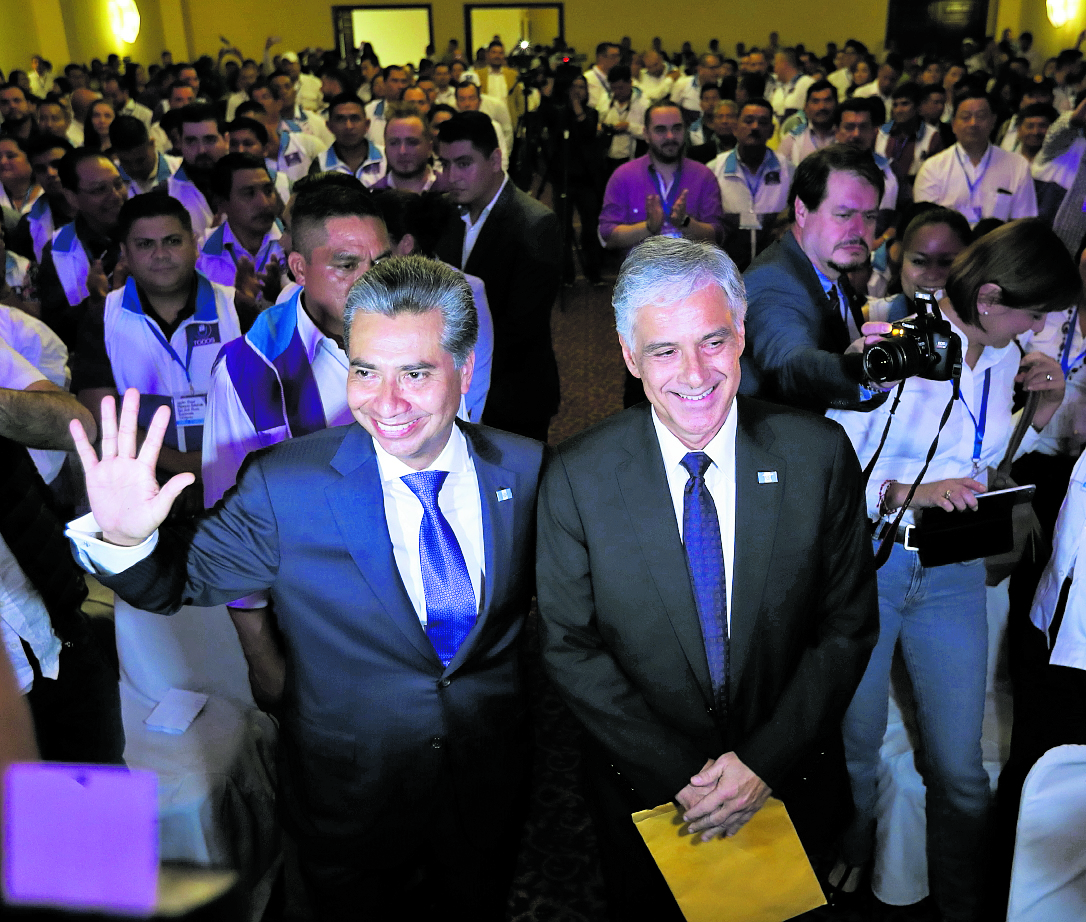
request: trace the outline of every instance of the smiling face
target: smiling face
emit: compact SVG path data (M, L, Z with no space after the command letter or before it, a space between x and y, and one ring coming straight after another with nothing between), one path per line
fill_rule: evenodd
M955 257L966 246L947 224L930 224L922 227L909 236L904 249L901 273L902 290L910 299L914 298L918 287L934 291L945 287L950 267Z
M633 342L620 338L623 356L630 373L642 380L646 395L663 424L688 448L700 451L717 434L731 409L740 381L740 358L744 344L744 332L722 290L715 285L710 285L675 303L645 305L638 310L633 327Z
M815 209L809 210L797 196L795 205L797 234L802 249L818 269L830 278L836 278L839 274L862 266L867 260L873 241L878 210L878 197L876 188L856 174L835 170L829 174L824 201Z
M457 369L452 355L441 346L445 319L437 309L420 314L403 313L390 317L379 314L356 313L352 322L349 346L350 366L347 388L347 401L354 417L384 450L415 470L422 470L434 462L448 441L462 395L467 393L472 376L474 357L473 352L461 368Z

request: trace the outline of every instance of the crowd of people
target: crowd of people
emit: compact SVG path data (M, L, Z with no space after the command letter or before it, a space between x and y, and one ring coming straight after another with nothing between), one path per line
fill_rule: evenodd
M130 603L153 612L226 603L246 657L254 700L280 721L280 808L317 918L356 918L361 895L375 917L421 917L450 902L475 919L503 918L531 759L517 638L536 594L543 666L586 732L585 785L614 919L682 918L628 816L671 799L702 836L734 835L772 794L784 800L837 918L879 918L870 880L881 807L877 780L896 650L913 682L926 793L931 918L962 922L1000 916L1022 781L1037 757L1061 742L1086 742L1081 700L1041 720L1051 696L1083 697L1083 608L1074 578L1080 508L1060 508L1086 439L1086 321L1079 311L1086 265L1086 64L1077 45L1044 62L1026 33L940 55L873 54L857 39L817 52L770 37L764 47L634 51L629 40L599 43L587 71L561 42L508 59L499 36L469 60L456 44L419 62L383 63L366 43L348 61L329 51L280 52L270 36L260 61L225 46L217 60L68 64L60 76L39 56L0 85L0 455L0 628L43 759L123 763L118 685L80 607L87 590L60 523L88 510L70 529L78 561ZM981 756L988 650L985 553L935 561L923 511L975 511L1014 438L1017 482L1036 484L1035 514L1058 554L1022 560L1009 583L1015 735L995 802ZM562 284L600 285L621 260L613 301L626 376L623 413L543 454L560 395L550 316ZM961 352L880 372L871 348L903 334L900 322L921 313Z

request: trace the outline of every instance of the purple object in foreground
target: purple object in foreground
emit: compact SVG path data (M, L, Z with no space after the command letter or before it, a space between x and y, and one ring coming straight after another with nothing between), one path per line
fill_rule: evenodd
M5 777L2 878L4 898L12 904L44 905L77 909L94 909L126 914L149 914L155 905L158 866L157 779L154 773L109 766L38 763L11 765Z

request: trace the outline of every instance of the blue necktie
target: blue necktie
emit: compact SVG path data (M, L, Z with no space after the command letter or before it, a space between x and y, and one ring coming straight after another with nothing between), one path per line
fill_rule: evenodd
M421 502L424 512L420 529L419 546L427 616L427 633L443 665L447 667L476 622L478 606L463 554L454 532L438 505L438 495L449 472L431 470L405 475L401 478Z
M686 554L703 636L719 724L726 723L728 699L728 643L726 583L720 529L715 503L703 477L713 461L704 452L689 452L680 462L690 475L684 489L683 531Z

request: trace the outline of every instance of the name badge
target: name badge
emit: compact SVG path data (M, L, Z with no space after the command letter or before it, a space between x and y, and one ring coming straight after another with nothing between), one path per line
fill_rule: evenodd
M206 395L192 395L174 398L174 409L177 426L202 426L205 420L207 399Z
M757 214L750 210L740 215L740 228L746 230L762 230L762 224Z

